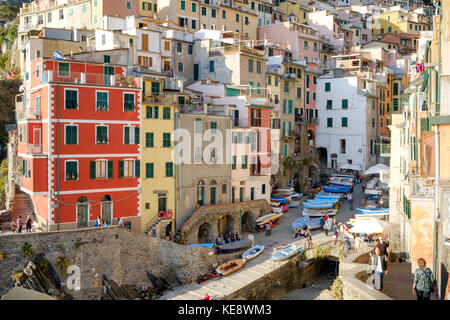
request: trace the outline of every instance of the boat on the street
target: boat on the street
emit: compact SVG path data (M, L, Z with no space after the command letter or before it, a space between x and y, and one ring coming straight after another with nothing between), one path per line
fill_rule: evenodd
M254 258L263 252L264 248L264 245L255 245L247 250L243 253L242 254L242 259L246 261L248 261Z
M303 250L303 247L298 245L293 244L281 249L280 249L276 251L272 254L272 259L277 261L281 261L289 258L293 256Z
M336 215L337 211L338 210L333 209L329 210L311 210L305 209L301 213L305 216L312 217L324 217L325 215L332 216Z
M272 213L261 217L256 220L256 230L260 231L265 230L265 224L270 223L268 222L272 221L272 225L276 225L281 217L283 216L283 213L280 213L276 214Z
M244 266L245 262L243 259L234 259L222 264L216 268L217 273L221 274L224 276L226 276L240 269Z
M323 203L312 203L304 202L303 205L304 208L313 209L324 209L331 208L333 207L333 203L329 202Z
M224 245L216 245L216 253L230 253L234 252L239 251L248 247L252 244L251 243L250 239L246 238L242 239L241 240L223 244Z

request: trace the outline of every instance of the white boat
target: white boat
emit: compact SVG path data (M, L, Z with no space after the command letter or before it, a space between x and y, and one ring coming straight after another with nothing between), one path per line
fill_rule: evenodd
M278 188L273 192L281 193L285 194L286 193L292 193L294 192L294 188Z
M257 221L254 222L258 223L262 222L276 215L278 213L270 213L272 214L268 214L261 217L255 220Z
M270 202L271 206L277 207L281 205L281 202L277 201L272 201Z
M264 245L256 245L254 246L242 253L242 259L245 261L251 260L263 252L264 249Z
M326 215L331 216L335 216L337 212L337 210L330 210L326 211L322 210L321 211L317 210L309 210L307 211L303 210L302 212L303 216L314 217L323 217Z
M277 214L282 213L282 208L280 207L272 207L272 212Z
M272 255L272 259L276 260L277 261L281 261L287 259L292 256L303 250L303 247L293 244L289 246L276 251Z

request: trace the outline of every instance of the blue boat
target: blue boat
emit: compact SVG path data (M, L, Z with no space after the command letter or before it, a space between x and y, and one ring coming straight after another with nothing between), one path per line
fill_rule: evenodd
M383 213L389 213L389 209L385 208L376 208L372 209L366 208L357 208L357 212L360 214L366 214Z
M326 209L331 208L333 207L333 203L327 202L329 203L309 203L307 202L303 203L303 205L304 208L315 209Z
M326 195L316 194L315 197L315 199L325 199L338 200L342 197L339 195L332 196Z
M351 188L349 187L344 187L330 186L326 185L328 186L324 186L323 190L327 192L338 193L346 193Z
M346 183L330 182L332 181L328 182L328 185L333 186L341 187L345 187L352 186L347 183Z
M301 251L304 250L302 246L298 246L298 245L293 244L289 246L276 251L272 254L272 258L275 260L279 261L284 260L290 257L291 257Z
M201 247L212 248L214 245L214 243L200 243L198 244L193 244L187 245L185 246L196 247Z
M273 196L271 196L271 200L273 201L277 201L282 203L286 203L287 201L287 199L283 197Z
M301 228L307 226L308 224L311 220L309 217L305 216L302 217L296 220L291 224L291 228L294 230L297 228Z
M304 205L306 203L311 204L328 204L328 203L332 204L336 204L337 201L331 200L311 200L303 202Z

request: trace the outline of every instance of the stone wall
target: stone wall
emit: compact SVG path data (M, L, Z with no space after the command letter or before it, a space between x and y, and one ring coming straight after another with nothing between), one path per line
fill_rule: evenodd
M0 261L0 297L15 285L10 276L17 271L21 271L36 254L41 253L53 266L64 283L67 279L68 274L63 274L57 265L56 260L60 256L69 258L70 264L80 267L81 275L81 291L67 291L76 299L100 299L102 286L102 278L104 274L115 280L119 285L126 284L136 286L151 285L145 271L165 279L172 285L189 283L199 276L209 272L216 266L226 261L236 258L240 253L221 255L215 255L212 249L201 247L189 247L149 236L134 233L122 227L109 227L82 229L71 231L5 235L0 237L0 253L4 254L4 259ZM30 244L34 256L26 258L22 256L22 247L24 243Z
M327 266L328 261L326 259L312 260L305 262L301 262L299 256L290 260L264 277L253 282L249 285L241 289L234 292L226 297L227 300L231 300L240 298L244 298L250 300L276 300L293 290L310 286L324 271Z
M250 219L254 221L261 216L267 214L271 213L271 208L268 202L264 199L260 199L258 200L247 201L231 204L215 205L203 206L196 210L194 214L188 219L181 229L184 243L188 243L190 244L199 242L198 235L199 230L202 225L207 226L208 233L205 237L207 241L214 242L219 233L219 220L230 216L233 232L237 231L242 232L241 227L241 218L244 213L247 212Z

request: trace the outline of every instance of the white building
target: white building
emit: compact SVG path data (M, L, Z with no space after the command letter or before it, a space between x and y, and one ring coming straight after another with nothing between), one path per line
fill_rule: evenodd
M317 129L316 145L322 157L326 154L328 168L338 168L349 164L364 170L376 163L377 114L377 101L375 81L370 79L370 73L366 73L367 79L363 76L358 76L356 72L344 72L340 70L335 70L318 78L317 87L317 99L316 108L318 112L319 123Z

